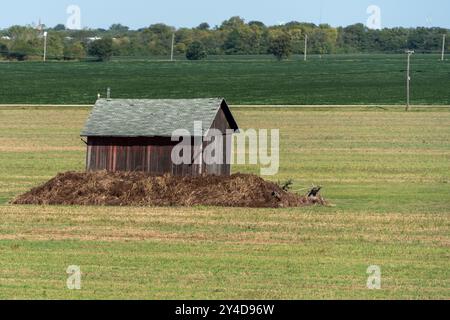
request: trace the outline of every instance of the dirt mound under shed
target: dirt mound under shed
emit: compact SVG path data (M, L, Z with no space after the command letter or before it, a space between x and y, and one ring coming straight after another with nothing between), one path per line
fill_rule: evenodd
M212 206L266 208L295 207L317 204L326 205L325 201L320 196L314 197L302 196L285 191L281 187L274 183L266 181L259 177L254 175L236 174L229 177L207 176L197 177L153 176L148 174L136 172L122 172L114 173L102 172L88 173L68 172L59 174L48 182L15 199L12 204L55 205L87 205L110 206L195 206L199 205Z

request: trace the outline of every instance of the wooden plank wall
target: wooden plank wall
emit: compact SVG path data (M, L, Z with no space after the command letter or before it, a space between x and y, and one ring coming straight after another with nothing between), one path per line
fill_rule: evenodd
M226 135L227 131L231 128L222 109L220 109L211 127L213 129L217 129L221 131L223 135L222 134L223 155L222 164L212 164L208 165L203 163L203 171L205 174L220 175L231 175L231 166L228 158L231 156L231 145L226 143L231 140L231 136ZM211 143L215 143L212 141L210 142L205 142L203 147L204 149Z
M171 158L172 151L177 142L171 142L170 138L117 138L94 137L89 137L87 149L87 162L86 166L88 171L98 171L105 170L113 172L122 171L142 171L157 175L168 173L180 176L195 176L200 174L200 170L199 165L173 165Z
M201 165L174 165L171 160L172 149L178 142L172 142L170 138L123 138L101 137L88 137L88 142L86 161L86 166L88 171L96 171L105 170L114 172L119 171L142 171L157 175L168 173L180 176L196 176L200 174L231 175L231 167L227 161L231 154L231 149L227 147L227 141L231 140L231 136L226 136L226 130L231 128L222 109L218 113L212 125L212 128L218 129L223 133L222 137L223 143L223 164L214 164L208 165L204 163ZM204 141L203 150L209 144ZM192 159L194 156L194 148L192 148Z
M165 162L168 153L169 159L171 154L172 146L167 142L159 139L141 138L118 138L96 137L89 137L88 142L87 171L94 171L102 170L113 171L143 171L157 174L161 174L171 170L170 163Z

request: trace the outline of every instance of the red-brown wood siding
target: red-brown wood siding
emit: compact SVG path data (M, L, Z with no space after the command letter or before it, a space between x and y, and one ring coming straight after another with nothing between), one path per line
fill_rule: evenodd
M225 114L222 109L220 109L210 129L217 129L221 131L222 135L223 155L222 164L210 164L208 165L204 163L203 164L202 172L206 174L217 175L231 175L231 166L229 161L231 154L231 144L226 142L229 140L230 136L227 137L227 130L231 129L231 128ZM203 148L205 149L211 143L214 143L214 141L209 142L209 143L205 142Z
M203 161L201 166L196 164L188 165L173 165L171 158L172 151L177 142L172 142L170 138L159 137L147 138L88 137L87 146L86 166L88 171L96 171L105 170L113 172L120 171L142 171L157 175L169 173L179 176L196 176L200 174L231 175L231 168L227 161L231 154L231 150L227 141L231 137L226 135L226 130L230 128L224 112L220 110L211 128L219 129L222 133L224 152L223 164L218 164L206 165ZM203 150L209 143L203 142ZM192 158L194 158L194 148L192 148Z

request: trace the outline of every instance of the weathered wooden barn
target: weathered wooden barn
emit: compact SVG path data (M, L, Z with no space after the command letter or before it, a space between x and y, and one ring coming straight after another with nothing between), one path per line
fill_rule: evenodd
M238 132L238 126L225 99L206 99L164 100L100 99L97 101L81 135L86 139L87 148L86 165L88 171L96 171L105 170L114 172L119 171L142 171L157 175L168 173L180 176L195 176L204 174L225 175L230 175L231 136L233 132ZM178 129L189 130L193 136L191 140L192 148L192 163L177 165L172 162L172 149L180 142L172 141L172 133ZM218 164L207 164L203 159L203 152L210 142L206 138L211 129L219 129L223 134L223 161ZM197 132L197 145L200 138L200 148L195 149L194 142L194 122L201 122L202 126L201 138Z

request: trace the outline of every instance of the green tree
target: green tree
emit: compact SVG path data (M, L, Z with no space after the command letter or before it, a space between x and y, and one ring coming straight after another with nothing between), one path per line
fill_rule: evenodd
M154 24L142 31L141 42L146 48L148 52L153 55L167 55L170 53L172 40L172 35L175 31L175 28L169 26L161 23L157 24Z
M179 54L185 54L187 50L187 46L183 43L179 43L175 45L175 52Z
M367 50L368 28L360 23L352 25L348 26L342 30L342 37L341 35L342 42L342 46L349 52L363 52Z
M187 49L186 54L186 58L189 60L201 60L206 58L207 54L205 48L201 42L195 41L191 43Z
M247 23L242 18L235 16L225 21L218 27L211 28L207 23L202 23L198 26L193 28L182 28L178 29L161 23L137 30L131 30L127 27L120 24L114 24L108 30L100 29L66 30L63 25L58 25L49 30L48 47L49 57L55 56L60 57L71 48L62 48L61 42L66 46L73 41L79 41L83 43L85 48L89 48L89 38L96 37L104 38L113 37L113 55L134 56L162 55L167 56L171 53L172 35L175 33L175 48L177 54L185 54L190 44L194 42L200 42L208 55L229 54L265 54L269 52L274 53L280 60L291 54L302 54L304 50L304 38L308 35L308 50L311 54L354 53L364 52L371 53L385 52L390 53L403 53L406 47L423 53L440 52L443 34L448 34L450 30L441 28L399 28L376 30L368 29L364 24L356 24L345 27L333 27L327 24L317 24L292 21L282 25L270 26L265 26L262 22L254 21ZM0 30L0 36L7 36L11 39L3 42L8 46L12 59L23 58L41 58L43 51L43 41L42 32L30 27L14 26L6 30ZM279 50L284 47L292 50ZM282 34L290 35L291 42L287 36ZM449 40L446 46L450 46Z
M125 34L129 31L129 27L123 25L119 23L118 24L114 24L110 26L109 31L112 32L113 35L118 35Z
M38 45L37 41L27 40L29 41L22 39L16 39L11 47L10 51L10 55L11 57L11 53L13 58L17 57L19 61L20 60L25 60L30 56L37 56L42 53L38 51Z
M292 40L291 36L287 33L282 31L274 33L270 37L269 48L268 52L272 54L279 60L281 60L287 58L291 55L292 51Z
M39 38L39 32L33 28L30 27L14 26L8 29L8 33L12 40L10 45L9 56L11 59L24 60L31 56L37 56L42 55L43 51L43 45L42 38Z
M63 58L64 52L64 44L62 35L60 33L50 32L49 31L47 38L47 56L48 58L59 59Z
M89 46L89 55L97 57L98 61L107 61L111 59L113 52L113 42L111 38L106 38L98 40L92 42Z
M64 49L64 59L71 60L80 60L85 58L86 56L86 51L83 45L80 41L75 41L77 42L73 42L65 44Z
M327 27L321 27L313 30L309 35L309 49L311 53L318 54L330 54L335 52L335 46L337 37L337 33L333 28Z
M251 21L247 24L250 26L255 26L259 28L266 28L265 24L263 22L257 21Z
M227 37L224 43L224 50L226 54L235 54L244 53L247 42L245 41L245 37L242 31L238 29L235 29L230 32L229 32Z
M234 16L229 19L224 21L221 26L220 29L237 29L245 24L245 20L238 16Z
M9 51L9 50L6 44L2 43L0 43L0 57L4 58L7 57L8 57Z
M210 25L208 23L204 22L205 23L201 23L197 28L197 29L202 30L208 30L210 29Z
M65 25L63 24L58 24L52 29L55 31L65 31L66 29Z

